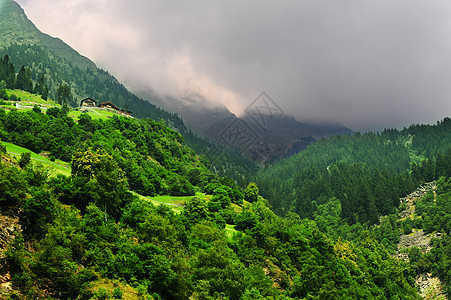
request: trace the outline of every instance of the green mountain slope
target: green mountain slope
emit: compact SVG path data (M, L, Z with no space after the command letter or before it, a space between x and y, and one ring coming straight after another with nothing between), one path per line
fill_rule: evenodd
M156 206L147 200L134 196L124 187L120 169L114 160L100 152L94 153L79 152L74 156L72 177L47 178L31 165L22 168L0 161L0 212L2 279L13 288L0 290L0 297L9 299L266 299L419 299L410 277L412 270L408 263L392 258L382 245L364 233L358 243L341 240L333 241L318 229L315 223L292 216L288 219L275 216L262 198L245 206L242 212L235 213L209 205L219 195L214 195L208 203L199 198L188 200L180 214L175 214L165 205ZM214 217L222 214L234 218L236 232L229 237L227 227ZM0 146L0 157L5 156Z
M164 120L168 126L180 132L185 138L185 142L198 153L203 153L211 162L210 169L221 176L227 176L237 181L243 186L248 182L248 178L256 172L256 166L250 161L243 158L238 154L219 144L213 144L196 136L186 127L177 115L167 112L129 92L123 85L107 72L96 67L94 63L87 58L80 55L61 40L40 32L26 16L20 6L12 0L0 0L1 5L0 14L0 57L7 55L16 68L16 72L21 66L26 66L31 69L32 80L36 83L43 73L45 77L45 81L49 89L49 98L56 99L57 89L63 83L68 84L72 95L72 101L70 105L76 107L83 98L90 97L99 101L110 101L118 106L132 111L134 116L140 118L150 118L157 121Z
M48 177L39 169L29 165L20 168L4 158L6 149L0 146L0 217L9 228L16 227L12 236L2 237L0 249L5 267L2 272L11 278L14 289L5 291L5 298L83 299L117 297L130 294L143 298L182 299L224 298L233 299L335 299L341 297L345 299L418 299L413 280L417 268L430 268L413 259L411 264L393 258L385 241L399 239L399 224L383 222L380 227L349 226L340 217L340 205L337 199L316 204L320 214L312 221L291 213L285 218L275 215L265 199L248 189L243 194L232 182L219 178L208 172L201 159L183 144L181 135L160 123L117 116L93 120L88 114L81 114L76 122L58 107L48 108L45 114L36 107L31 110L0 110L0 138L39 152L72 161L71 176ZM401 149L381 142L395 137L396 132L388 130L380 140L377 136L335 137L327 150L342 154L353 150L355 157L363 148L368 153L388 156ZM435 140L435 133L445 139L450 120L446 119L435 126L415 126L416 137L425 136L420 132L428 132L430 140L398 136L400 147L412 147L416 157L429 153L437 153L437 160L445 146ZM154 205L149 199L130 192L129 188L143 194L190 194L197 197L175 198L184 204L175 214L167 205ZM304 185L316 195L321 195L321 178L314 177ZM434 262L442 261L443 269L450 264L445 255L435 251L429 259ZM394 171L403 166L402 155L409 155L409 151L402 151L392 159ZM156 201L174 203L173 197L155 197ZM347 188L347 182L336 181L337 188ZM356 187L365 187L365 182L352 181ZM433 210L428 217L439 217ZM440 269L440 276L446 278L447 274ZM349 175L362 169L350 169ZM438 173L450 171L434 168ZM9 221L21 226L10 227ZM372 164L380 159L371 158Z
M150 195L160 194L185 195L195 195L194 186L205 186L213 176L192 150L183 145L183 136L160 123L148 119L142 120L114 116L110 118L93 120L89 114L81 114L76 122L71 118L66 116L68 112L55 107L47 109L43 114L37 106L33 110L20 111L14 110L7 112L0 110L0 139L29 149L37 153L46 152L48 156L69 162L79 149L104 149L114 157L127 176L131 188L143 194Z
M0 12L1 16L0 23L0 47L7 46L12 43L23 44L37 44L44 45L52 54L60 57L65 60L71 61L75 65L81 68L95 68L95 64L87 58L82 56L76 51L61 40L50 36L42 32L28 19L23 10L17 3L11 0L0 0Z
M19 158L21 154L29 152L31 153L31 161L48 169L51 175L63 174L64 175L69 176L71 171L68 163L60 161L56 162L52 162L49 158L39 155L33 152L28 149L9 143L0 141L1 144L6 147L6 151L11 155Z
M305 150L260 172L257 177L257 182L263 194L279 214L286 214L290 211L295 212L304 217L312 218L320 205L327 203L331 198L337 197L341 204L341 216L353 223L357 221L363 223L370 222L377 223L380 215L391 213L399 205L398 198L411 192L414 187L425 181L431 181L440 176L446 176L451 169L451 119L446 118L435 125L415 125L400 131L393 129L386 130L380 134L369 133L344 136L337 136L321 140L311 145Z
M176 127L182 126L182 122L176 115L165 112L154 105L132 94L110 74L100 69L90 60L83 56L59 39L40 32L36 27L26 16L22 8L15 2L11 0L1 0L0 21L0 56L8 54L12 62L18 67L25 65L32 69L32 79L36 82L41 74L44 74L50 93L50 97L56 99L56 90L62 82L67 83L70 87L72 94L72 106L78 106L81 100L87 97L93 98L99 101L110 101L121 107L126 107L138 117L149 117L155 120L164 119L172 123Z

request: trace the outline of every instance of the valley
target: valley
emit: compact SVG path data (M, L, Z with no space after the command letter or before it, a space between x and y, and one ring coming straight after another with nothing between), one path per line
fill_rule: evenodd
M451 119L447 116L428 124L408 124L402 129L388 128L375 132L354 132L340 124L300 122L284 113L251 127L252 114L238 118L224 107L199 109L183 106L175 100L163 109L156 105L159 99L144 100L133 94L114 77L59 39L48 36L37 29L17 3L11 0L0 1L0 299L190 299L195 300L306 299L449 299L451 291ZM132 118L112 108L80 107L81 100L87 97L132 112Z

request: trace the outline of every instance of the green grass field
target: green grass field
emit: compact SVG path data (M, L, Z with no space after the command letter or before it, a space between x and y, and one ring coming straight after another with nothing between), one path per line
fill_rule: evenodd
M151 202L155 205L166 205L170 206L173 211L177 213L181 212L183 208L180 203L176 204L175 202L181 202L174 199L172 201L168 198L172 196L161 196L149 197L141 195L133 191L131 191L132 193L142 199L144 199ZM159 198L161 200L155 200L155 198Z
M49 169L51 175L63 174L70 177L71 171L70 167L68 163L57 160L54 162L47 158L37 154L25 148L9 143L1 141L1 143L6 146L6 149L8 153L15 157L20 157L20 154L26 152L31 152L31 156L32 162L36 164L40 164L45 167Z
M211 195L207 195L203 193L201 193L197 192L194 196L168 196L170 195L157 196L151 197L153 201L154 200L161 203L167 204L178 205L182 205L187 201L191 199L195 196L205 200L209 201L211 197Z
M20 98L20 104L25 105L32 105L37 104L43 106L61 106L52 100L48 99L46 100L42 99L40 95L32 94L28 92L20 90L12 90L8 89L6 90L9 96L10 95L14 95L18 98Z
M133 192L133 193L139 197L147 200L152 202L153 204L158 205L162 205L162 204L170 206L174 212L179 213L182 211L184 203L194 197L194 196L173 196L165 195L155 196L149 197L141 195L137 193ZM211 195L206 195L203 193L196 193L195 196L202 198L206 199L208 201L211 197Z
M21 100L16 101L12 101L8 100L2 102L5 104L0 105L0 108L5 108L7 113L11 109L16 107L16 103L23 107L19 108L22 111L30 111L36 103L41 108L44 113L47 108L54 107L61 107L61 105L50 99L46 100L43 100L40 95L36 95L25 91L19 90L14 90L6 89L8 95L14 95ZM96 109L88 108L87 114L93 119L100 119L105 120L111 118L115 115L118 116L118 114L113 113L115 112L100 109ZM70 110L68 116L72 118L77 122L82 112L78 110Z
M114 115L118 115L112 112L103 110L95 109L89 109L87 113L92 119L102 119L104 120L108 118L112 118ZM73 110L71 110L68 115L70 117L78 121L80 116L82 113L81 111Z

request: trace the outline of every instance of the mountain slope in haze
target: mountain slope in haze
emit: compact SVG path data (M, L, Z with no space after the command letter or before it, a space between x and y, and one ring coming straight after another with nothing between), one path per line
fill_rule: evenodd
M28 19L20 5L11 0L0 0L0 47L7 46L12 43L25 44L38 44L43 45L53 54L65 60L69 60L72 64L82 68L96 68L95 64L87 58L81 55L76 51L60 39L52 37L42 32Z
M176 130L184 136L186 144L200 154L204 154L211 162L210 169L220 176L228 176L243 185L247 184L249 177L256 172L256 168L253 162L243 158L238 154L217 143L211 143L204 138L200 138L189 130L177 115L166 111L149 102L142 99L130 92L115 78L105 71L96 67L92 61L81 55L59 39L51 37L39 31L26 16L22 8L15 2L11 0L0 0L0 56L9 55L9 61L15 65L16 71L22 66L30 67L32 79L35 84L43 73L45 77L45 81L49 89L49 99L56 99L57 88L63 83L69 84L72 96L71 106L78 106L82 99L90 97L98 101L110 101L118 106L132 111L134 117L143 118L150 118L157 121L164 120L169 127ZM217 157L226 158L228 159L216 159Z
M194 93L186 93L180 97L172 96L162 96L156 93L151 88L142 93L151 98L155 104L167 110L178 114L183 120L186 125L194 132L202 136L209 136L208 131L210 129L211 125L219 121L227 118L236 117L233 113L228 110L224 105L211 103L210 101L201 95Z
M17 3L11 0L0 0L0 56L7 54L16 66L24 65L30 67L32 74L32 79L36 82L41 74L45 75L46 82L49 87L49 96L55 98L56 91L61 83L67 83L71 89L72 97L70 105L77 107L82 99L89 97L99 101L110 101L119 106L131 110L136 117L149 117L155 120L162 119L174 123L174 127L180 126L182 122L178 117L162 110L149 102L139 98L130 92L115 78L107 72L98 68L92 61L81 55L61 40L43 33L28 19L23 10Z
M223 139L224 133L236 122L252 124L249 120L239 119L224 106L220 107L209 105L209 100L197 95L187 95L182 99L160 96L148 93L152 102L174 113L169 113L153 104L138 97L129 91L115 78L107 72L98 68L92 61L83 56L59 39L43 33L27 18L22 8L15 2L11 0L0 0L0 56L9 55L10 60L18 68L23 65L30 68L33 81L36 82L43 73L49 89L49 97L56 99L57 89L63 84L68 84L71 91L72 99L69 104L75 108L83 98L90 97L98 101L110 101L120 107L125 108L133 112L133 116L141 118L147 117L157 121L161 119L165 120L170 128L176 129L184 135L188 143L200 153L206 148L208 143L199 141L194 136L186 137L191 132L185 126L183 120L194 133L215 140L220 148L228 147L235 148L238 155L243 155L252 160L261 163L271 162L298 152L316 139L333 134L349 133L349 130L341 126L333 126L329 128L324 126L300 123L291 118L286 117L275 120L267 129L261 132L257 128L250 131L256 133L252 137L253 144L245 147ZM207 150L205 154L209 160L215 160ZM231 167L220 166L218 169L224 170ZM217 159L215 163L222 163L223 159ZM195 148L194 143L202 146Z
M333 135L351 134L353 131L339 124L329 123L316 123L300 122L289 116L279 115L265 115L259 116L266 120L259 118L252 118L250 113L239 118L222 105L214 104L200 95L193 93L179 97L161 97L152 92L148 92L157 104L170 111L176 112L190 129L200 135L227 145L233 148L239 153L251 160L261 164L271 163L280 159L297 153L303 150L311 143L319 139ZM236 140L227 138L228 133L234 135L234 129L238 135Z
M246 157L261 164L267 164L292 155L304 150L311 143L324 137L334 135L351 134L353 131L339 124L315 124L300 122L289 116L272 116L270 120L266 123L264 127L258 124L258 120L252 119L248 114L240 119L233 115L217 121L211 125L205 133L205 135L214 140L226 140L227 143L234 147Z

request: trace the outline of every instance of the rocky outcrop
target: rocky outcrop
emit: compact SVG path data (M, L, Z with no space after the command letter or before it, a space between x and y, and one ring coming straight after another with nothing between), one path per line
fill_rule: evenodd
M432 273L423 273L425 274L421 274L416 277L416 285L418 286L420 290L420 294L423 298L424 299L447 299L441 288L442 284L438 277L432 277Z
M430 252L432 248L430 242L432 238L441 238L441 233L435 233L425 234L422 229L412 229L413 232L409 234L400 236L397 253L394 257L400 260L409 261L408 254L402 251L411 247L417 247L424 253ZM420 296L424 299L447 299L442 289L442 284L439 278L435 277L432 277L432 273L425 273L417 275L416 279L416 284L420 291ZM402 204L403 203L407 204L405 210L399 213L400 221L409 218L413 219L419 216L415 216L415 201L425 196L430 191L436 191L436 182L431 182L423 185L418 188L406 197L400 199Z
M442 234L438 233L425 234L422 229L418 230L413 229L413 231L411 234L405 235L400 236L400 240L398 244L398 251L402 251L404 249L412 247L417 247L425 253L425 252L429 252L432 248L430 244L431 239L434 238L440 238Z
M409 217L413 219L415 212L415 207L414 202L418 199L425 196L426 195L428 191L435 191L437 187L436 188L436 183L435 181L433 182L425 183L425 184L419 187L413 192L406 197L400 199L401 204L405 203L406 204L406 208L404 211L400 212L400 218L403 219Z
M13 218L8 216L0 215L0 298L8 294L12 289L11 277L5 253L7 251L8 245L16 238L17 234L21 232L21 227L17 218Z

